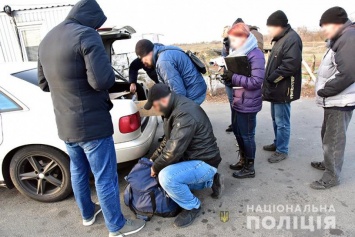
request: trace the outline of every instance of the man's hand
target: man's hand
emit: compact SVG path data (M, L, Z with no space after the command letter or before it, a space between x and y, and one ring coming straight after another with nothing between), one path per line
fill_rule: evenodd
M324 89L321 89L317 91L317 95L321 97L325 97L326 98L327 97L324 92Z
M152 166L151 168L151 177L156 177L156 174Z
M136 91L136 84L135 83L131 83L130 88L130 93L134 94Z

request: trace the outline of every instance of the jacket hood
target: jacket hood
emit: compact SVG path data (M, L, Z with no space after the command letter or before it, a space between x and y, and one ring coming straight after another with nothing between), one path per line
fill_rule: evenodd
M104 14L101 8L98 3L94 0L82 0L75 4L74 6L69 13L66 19L73 20L77 21L79 24L96 29L100 28L103 25L107 18Z
M259 27L250 25L247 26L249 27L250 31L254 30L258 31L259 29Z
M174 46L165 46L161 44L157 43L154 44L153 53L153 64L155 65L158 59L159 54L163 51L168 50L175 50L184 51L178 47Z

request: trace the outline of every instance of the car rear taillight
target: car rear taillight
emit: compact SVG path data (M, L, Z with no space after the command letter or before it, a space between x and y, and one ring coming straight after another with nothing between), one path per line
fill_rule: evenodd
M120 132L124 134L133 132L140 128L141 124L140 115L138 111L137 113L122 117L119 120L119 128Z

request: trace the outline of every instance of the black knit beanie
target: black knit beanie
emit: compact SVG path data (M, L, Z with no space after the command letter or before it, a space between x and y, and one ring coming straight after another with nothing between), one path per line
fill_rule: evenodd
M237 18L233 24L234 25L239 23L243 23L245 22L241 19L243 18Z
M288 24L288 19L286 15L283 11L279 10L271 14L267 20L267 26L277 26L286 27Z
M343 8L339 7L332 7L324 12L321 17L320 22L320 26L327 23L343 24L345 23L349 20L348 17L347 13Z
M138 57L141 58L145 56L150 53L153 50L154 46L154 45L150 40L144 39L140 40L139 40L136 45L135 51Z

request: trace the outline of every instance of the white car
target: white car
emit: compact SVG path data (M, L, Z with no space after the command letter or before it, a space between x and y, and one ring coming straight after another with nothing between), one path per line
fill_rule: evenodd
M49 202L62 200L71 193L71 189L69 165L69 159L64 142L58 138L52 102L50 93L41 91L37 83L37 69L35 64L29 63L22 63L18 64L0 64L0 185L10 188L14 186L23 194L38 201ZM147 117L141 118L136 106L130 95L120 96L116 99L112 99L114 106L111 112L112 120L114 127L114 140L117 159L117 164L137 159L145 155L149 150L155 136L158 123L157 117ZM115 85L110 89L109 93L117 93L129 90L130 84L118 75ZM139 84L137 90L138 100L146 100L147 90L143 84Z

